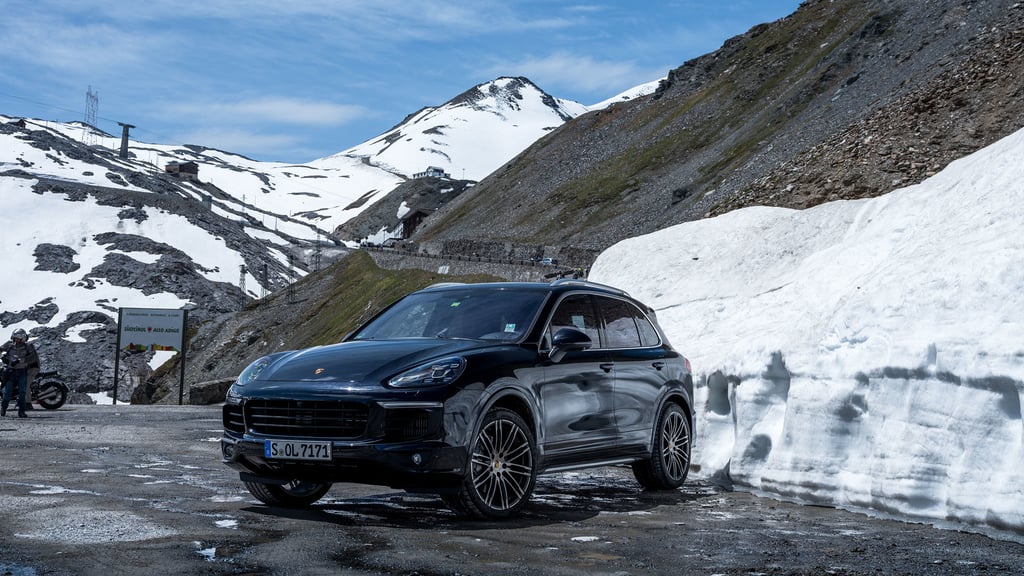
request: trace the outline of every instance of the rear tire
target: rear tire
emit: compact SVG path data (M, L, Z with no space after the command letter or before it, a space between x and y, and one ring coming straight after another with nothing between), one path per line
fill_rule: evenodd
M501 519L510 517L522 509L530 499L536 482L538 457L535 439L528 425L516 412L500 408L487 412L471 449L471 459L467 473L457 493L441 495L443 499L456 513L489 519Z
M67 399L68 392L66 387L61 384L54 382L44 382L40 386L36 395L36 401L39 405L48 410L55 410L64 405Z
M665 490L677 488L683 484L689 471L691 444L691 434L690 423L681 407L673 403L669 403L663 408L655 430L653 452L650 459L634 463L632 467L636 479L646 490Z
M297 480L293 480L283 485L267 484L255 482L243 482L252 495L265 504L293 508L301 508L309 506L322 498L330 489L332 485L328 483L317 483Z

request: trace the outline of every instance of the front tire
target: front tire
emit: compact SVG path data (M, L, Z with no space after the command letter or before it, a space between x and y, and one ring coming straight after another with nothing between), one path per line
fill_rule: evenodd
M653 452L650 459L634 463L632 467L636 479L646 490L665 490L677 488L683 484L689 471L691 444L691 435L690 422L680 406L670 402L663 409L657 423L654 440Z
M535 486L537 471L537 449L533 433L522 417L512 411L500 408L487 412L472 447L469 469L457 493L444 496L445 502L458 513L489 519L500 519L510 517L522 509L530 499Z
M295 480L282 485L266 484L255 482L244 482L245 486L254 497L268 505L295 508L307 507L322 498L330 489L332 485L328 483L319 483Z

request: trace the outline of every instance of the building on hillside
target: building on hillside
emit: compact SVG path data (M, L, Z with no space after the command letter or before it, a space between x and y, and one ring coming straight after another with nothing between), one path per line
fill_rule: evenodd
M198 182L198 163L191 161L181 162L175 161L165 164L165 172L181 179Z
M423 221L427 217L432 214L435 210L421 209L416 209L405 215L401 220L402 229L401 238L406 239L410 238L413 234L415 230Z
M413 178L433 177L438 178L450 178L450 174L444 171L442 168L434 166L429 166L426 171L419 173L414 174Z

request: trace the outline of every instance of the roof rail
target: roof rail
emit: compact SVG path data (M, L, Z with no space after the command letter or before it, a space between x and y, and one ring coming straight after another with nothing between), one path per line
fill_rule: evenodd
M435 283L428 286L423 289L457 286L463 285L466 283L458 282L442 282L438 283Z
M587 280L570 278L560 278L555 280L550 284L555 285L577 285L582 286L597 287L605 289L624 296L629 296L628 292L622 289L616 287Z

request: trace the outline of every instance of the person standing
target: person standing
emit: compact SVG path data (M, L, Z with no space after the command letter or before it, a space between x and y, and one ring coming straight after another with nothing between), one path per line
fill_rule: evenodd
M25 330L18 328L12 334L11 340L1 346L3 363L7 365L8 370L5 378L2 402L0 406L0 416L5 416L16 384L18 388L18 417L23 418L27 417L26 410L26 394L28 386L28 375L30 367L38 370L39 362L38 354L34 346L28 342L28 337Z

